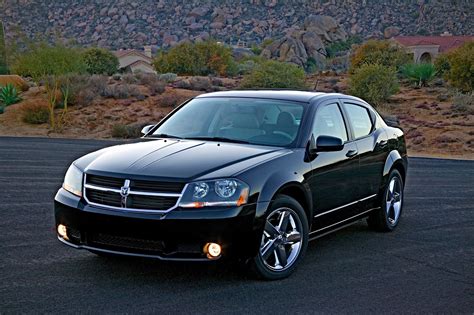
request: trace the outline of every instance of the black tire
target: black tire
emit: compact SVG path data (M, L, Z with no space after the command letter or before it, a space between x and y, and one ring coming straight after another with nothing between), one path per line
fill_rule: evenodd
M268 251L272 250L272 254L268 254L267 259L262 258L262 245L271 242L269 233L267 231L267 227L262 233L262 238L257 255L250 260L250 265L253 271L260 279L271 280L279 280L287 277L294 271L298 264L303 258L307 248L308 240L308 220L303 208L294 198L284 195L278 195L271 204L267 212L265 220L269 222L277 215L281 215L289 219L286 223L287 228L282 228L286 232L280 231L280 237L275 237L274 245ZM287 255L286 265L280 264L278 257L283 256L282 251ZM269 263L274 253L275 266L271 267ZM297 240L299 236L300 241ZM267 242L264 241L268 238Z
M403 178L398 170L394 169L390 172L387 183L383 190L379 199L380 205L381 203L381 208L370 215L367 221L368 224L371 229L381 232L389 232L394 230L397 226L401 218L403 206L404 189L404 185ZM399 196L400 204L397 216L395 210L393 200L392 201L391 206L387 206L391 195L390 188L392 181L396 181L394 185L399 185L398 189L399 189L400 194Z

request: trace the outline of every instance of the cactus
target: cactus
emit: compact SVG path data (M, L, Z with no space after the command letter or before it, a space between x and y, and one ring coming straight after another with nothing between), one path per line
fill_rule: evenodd
M0 75L9 73L8 71L6 53L5 39L4 30L4 26L2 21L0 21Z

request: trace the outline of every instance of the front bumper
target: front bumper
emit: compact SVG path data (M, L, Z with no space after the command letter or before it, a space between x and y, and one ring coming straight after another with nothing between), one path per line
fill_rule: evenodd
M256 204L251 204L240 207L233 207L209 209L184 209L178 208L164 215L155 213L138 213L114 210L89 205L82 199L60 188L55 198L55 213L56 227L60 224L67 226L67 238L57 235L60 241L75 248L107 253L144 257L156 258L164 260L210 260L204 252L205 243L212 242L220 244L222 248L221 257L250 257L255 255L258 248L258 238L263 228L259 227L255 220Z

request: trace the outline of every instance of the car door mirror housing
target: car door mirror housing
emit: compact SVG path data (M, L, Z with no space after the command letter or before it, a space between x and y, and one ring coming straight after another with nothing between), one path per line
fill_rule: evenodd
M148 125L144 127L143 127L141 131L142 136L143 135L146 135L154 126L155 125Z
M318 136L315 142L314 153L318 152L322 152L339 151L343 149L344 145L344 144L343 140L337 137L330 136L324 135L320 135L322 136Z

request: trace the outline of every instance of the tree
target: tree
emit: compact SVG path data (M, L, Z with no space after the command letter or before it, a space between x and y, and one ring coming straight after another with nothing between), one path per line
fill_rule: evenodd
M411 58L405 50L391 42L386 40L369 40L357 48L351 58L351 67L350 72L352 73L357 69L365 64L378 64L387 67L391 67L399 70L401 66L410 62Z
M162 73L175 73L179 75L231 75L236 72L236 65L233 59L231 49L217 42L209 40L209 41L194 43L183 43L173 47L167 52L160 52L154 60L154 66L157 72Z
M474 89L474 42L471 41L466 43L460 47L452 51L447 54L447 60L449 64L445 72L445 77L448 81L450 85L464 92L472 92Z
M28 51L18 56L12 66L13 72L23 76L29 76L39 85L43 84L45 88L48 101L49 116L51 129L58 130L64 125L71 88L70 76L73 74L84 73L86 68L79 51L75 49L66 47L60 44L51 46L43 42L31 47ZM55 110L62 97L63 108L56 118Z
M306 89L305 78L305 73L303 69L293 64L271 60L268 60L256 65L256 66L249 74L245 75L241 85L242 88L276 88L299 89Z
M106 49L98 48L89 48L82 53L82 57L86 66L86 69L89 74L107 75L110 76L114 74L118 69L119 65L119 61L117 57L112 53Z

